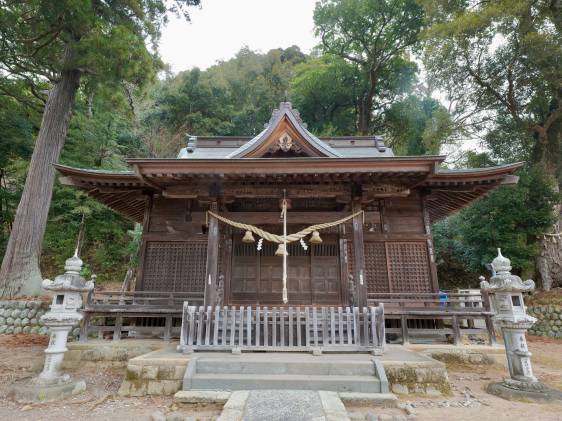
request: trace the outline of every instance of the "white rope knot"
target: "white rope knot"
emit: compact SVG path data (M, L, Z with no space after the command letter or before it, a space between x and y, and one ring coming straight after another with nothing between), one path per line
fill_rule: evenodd
M209 210L207 214L226 224L243 230L247 230L263 238L268 241L279 244L284 243L284 236L267 232L253 225L237 222L221 216ZM360 215L364 215L364 211L362 210L338 220L330 222L312 225L296 233L292 234L286 236L286 243L294 242L306 237L314 231L318 231L340 225Z

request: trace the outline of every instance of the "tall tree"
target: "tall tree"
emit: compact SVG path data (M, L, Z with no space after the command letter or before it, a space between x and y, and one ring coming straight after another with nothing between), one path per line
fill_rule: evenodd
M559 190L562 185L562 14L559 0L502 0L477 2L437 0L422 0L430 27L424 36L427 42L424 60L432 83L441 85L451 94L449 99L456 102L460 109L471 108L489 117L486 140L492 150L504 156L513 152L509 160L517 159L525 154L531 163L540 167ZM543 233L542 249L536 262L544 285L548 289L554 283L562 284L562 214L556 205L557 221L548 234Z
M423 21L423 10L415 0L322 0L317 3L314 13L315 32L321 38L322 48L325 52L341 57L357 66L363 76L364 83L358 106L358 130L361 135L370 134L375 100L384 100L383 96L393 91L386 84L393 79L393 75L400 74L404 67L411 67L411 63L405 59L406 51L416 44Z
M44 105L42 121L31 159L25 185L15 218L12 230L0 271L0 295L11 297L20 294L33 294L40 291L41 274L39 268L39 259L55 174L52 164L58 161L70 122L74 100L82 79L88 79L90 86L100 83L118 83L125 81L140 83L151 76L158 61L154 52L150 52L144 40L156 47L161 27L169 12L183 13L185 5L198 4L199 0L177 0L172 3L162 0L115 0L110 2L78 0L30 0L25 2L5 1L0 4L0 68L5 78L20 79L28 83L32 92ZM51 86L47 98L36 86L36 80L48 80Z

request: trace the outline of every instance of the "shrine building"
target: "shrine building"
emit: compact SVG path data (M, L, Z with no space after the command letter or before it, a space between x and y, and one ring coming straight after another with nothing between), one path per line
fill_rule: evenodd
M396 156L379 136L318 137L308 131L297 110L285 101L275 110L262 132L253 137L189 137L186 145L174 159L129 159L130 171L89 170L57 165L63 184L74 186L124 216L144 225L135 291L138 296L167 296L203 306L334 307L365 307L375 300L417 294L421 297L435 296L439 289L431 228L432 224L468 205L500 185L517 183L514 174L522 164L513 164L477 169L442 169L444 156ZM277 239L283 238L282 203L286 205L286 231L288 236L313 225L325 224L329 226L287 243L285 259L280 255L278 243L255 233L260 230ZM287 301L283 301L283 260L286 264ZM253 226L250 231L240 225Z

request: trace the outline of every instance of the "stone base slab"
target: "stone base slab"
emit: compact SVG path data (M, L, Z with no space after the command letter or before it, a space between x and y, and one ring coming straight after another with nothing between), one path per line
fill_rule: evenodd
M98 340L92 340L85 342L72 342L67 344L68 350L65 355L63 364L63 368L77 368L84 367L125 368L130 359L146 354L150 352L173 346L173 345L160 340L140 339L126 339L118 341Z
M412 394L423 395L433 397L449 395L451 393L451 389L445 364L430 357L420 352L416 352L399 345L393 345L385 347L385 352L381 358L382 363L390 386L391 392L397 394Z
M86 383L82 380L75 380L71 379L67 381L50 384L41 384L34 381L29 381L14 386L10 393L17 402L24 403L38 403L58 401L83 392L86 390Z
M130 359L127 365L125 377L118 392L119 395L124 396L165 395L173 395L182 389L183 378L190 358L189 355L182 354L175 351L175 346L172 345L165 349L152 352Z
M177 392L174 396L174 401L179 403L192 404L223 404L227 402L231 395L231 392L227 391L192 390L184 391L183 390Z
M537 403L549 403L557 401L562 403L562 392L548 387L544 385L536 391L532 390L523 390L510 387L502 382L495 382L488 385L486 389L486 392L510 401L521 401Z
M373 405L382 407L387 408L392 408L396 407L398 400L397 396L391 393L364 393L344 392L340 392L339 395L340 399L346 404L361 405L368 406Z

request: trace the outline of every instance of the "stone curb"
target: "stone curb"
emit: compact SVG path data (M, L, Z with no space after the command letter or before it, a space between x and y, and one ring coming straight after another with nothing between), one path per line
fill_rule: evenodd
M350 421L350 419L346 409L337 392L327 391L318 391L318 392L327 421Z
M224 406L223 410L217 421L242 421L245 407L249 397L250 391L234 391Z

